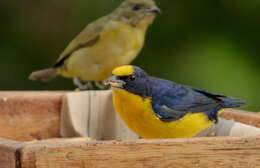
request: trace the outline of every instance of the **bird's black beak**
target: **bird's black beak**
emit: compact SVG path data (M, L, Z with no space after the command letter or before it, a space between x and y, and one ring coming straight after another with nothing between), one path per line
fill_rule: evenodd
M105 85L111 86L113 88L123 88L123 87L125 83L124 81L117 79L117 77L115 76L111 76L107 81L106 79Z
M146 10L146 12L151 13L153 13L157 15L161 14L161 12L160 8L156 7L158 6L154 6Z

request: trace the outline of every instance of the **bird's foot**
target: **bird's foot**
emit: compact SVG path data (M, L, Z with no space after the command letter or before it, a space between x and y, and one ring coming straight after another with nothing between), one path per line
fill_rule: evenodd
M79 88L77 89L84 90L92 90L94 88L91 82L88 82L84 84L83 85L79 78L75 78L77 77L73 78L73 82L74 84L75 85Z
M104 82L105 81L95 81L94 84L97 89L101 90L105 90L109 89L109 86L106 86Z

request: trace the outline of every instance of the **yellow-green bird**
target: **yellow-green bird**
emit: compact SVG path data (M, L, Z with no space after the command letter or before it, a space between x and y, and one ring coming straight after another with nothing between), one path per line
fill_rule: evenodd
M107 84L111 85L113 89L113 101L115 109L120 116L127 125L132 130L140 136L144 138L187 138L195 136L218 121L218 115L222 109L239 107L245 105L244 101L240 99L227 97L222 95L215 94L199 89L179 84L166 80L149 76L149 75L140 68L135 66L122 66L113 70L113 76L108 79Z
M82 87L79 81L81 80L86 81L102 81L108 78L111 74L111 72L115 67L128 64L139 54L144 44L146 31L149 26L154 20L156 16L160 13L160 9L155 4L154 0L126 0L121 3L121 5L110 14L100 18L86 26L86 28L77 36L72 40L56 62L51 68L34 72L28 77L32 80L37 80L45 82L54 79L59 75L65 77L74 78L74 83L80 87Z

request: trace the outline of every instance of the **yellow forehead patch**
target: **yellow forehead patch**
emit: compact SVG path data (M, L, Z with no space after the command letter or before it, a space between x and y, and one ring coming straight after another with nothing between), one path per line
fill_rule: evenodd
M113 75L120 76L128 76L134 74L135 71L133 66L129 65L125 65L123 66L122 66L115 68L112 72Z

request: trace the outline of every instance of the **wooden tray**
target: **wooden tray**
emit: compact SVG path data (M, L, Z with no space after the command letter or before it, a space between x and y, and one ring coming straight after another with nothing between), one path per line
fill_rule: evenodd
M0 168L101 168L191 168L210 168L214 167L219 168L223 167L228 168L232 167L237 168L255 168L260 167L260 137L254 137L244 138L236 137L232 138L228 137L198 138L183 139L163 140L139 140L109 141L98 141L87 138L73 138L69 139L61 138L60 131L60 115L62 104L62 98L65 92L0 92L0 138ZM260 127L260 115L256 113L252 113L234 110L228 110L222 114L222 117L235 120L247 124Z

